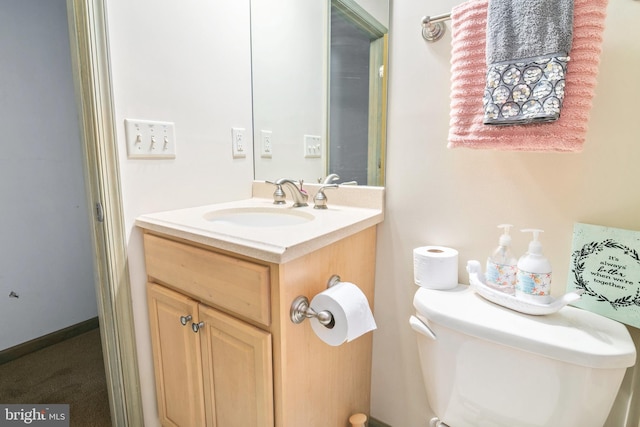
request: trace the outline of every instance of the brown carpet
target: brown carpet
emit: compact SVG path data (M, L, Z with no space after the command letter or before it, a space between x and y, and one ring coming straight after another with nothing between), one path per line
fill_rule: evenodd
M70 404L70 427L110 427L111 423L99 329L90 331L0 365L0 404Z

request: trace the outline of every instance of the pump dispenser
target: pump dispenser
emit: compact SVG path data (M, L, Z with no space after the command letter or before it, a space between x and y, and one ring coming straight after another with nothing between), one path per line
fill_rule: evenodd
M545 304L549 303L551 299L550 294L552 268L550 262L542 255L542 245L538 239L543 230L535 229L523 229L522 232L529 232L533 233L533 239L529 244L528 251L517 261L517 270L516 297L533 302Z
M486 270L486 281L489 286L509 294L514 294L517 277L517 261L511 250L511 237L508 232L512 226L511 224L502 224L497 227L503 229L503 233L499 239L499 245L487 259Z

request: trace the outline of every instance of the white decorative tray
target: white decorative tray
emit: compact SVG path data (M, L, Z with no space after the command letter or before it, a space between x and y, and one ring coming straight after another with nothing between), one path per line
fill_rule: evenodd
M492 302L513 310L526 314L535 315L544 315L554 313L570 303L579 299L584 290L580 289L566 294L558 299L551 298L551 302L547 304L542 304L519 299L512 295L494 289L485 284L485 280L481 268L480 261L470 260L467 264L467 270L471 287L482 297Z

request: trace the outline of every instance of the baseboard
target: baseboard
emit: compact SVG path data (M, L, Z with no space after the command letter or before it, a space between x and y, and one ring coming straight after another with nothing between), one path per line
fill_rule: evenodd
M34 339L7 349L0 351L0 365L28 354L41 349L89 331L99 327L98 316L85 321Z
M368 422L368 427L391 427L390 425L383 422L375 419L376 418L370 418Z

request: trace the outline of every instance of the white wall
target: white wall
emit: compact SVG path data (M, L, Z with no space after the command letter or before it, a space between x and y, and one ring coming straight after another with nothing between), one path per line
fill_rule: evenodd
M74 91L65 0L5 0L0 3L0 121L3 130L0 154L0 314L0 350L5 349L97 316L91 240L83 176L82 153ZM20 298L9 298L13 290Z
M469 258L483 259L497 242L497 224L508 221L520 226L544 227L543 244L555 268L555 293L562 292L568 268L573 223L579 221L640 230L640 195L636 185L639 180L640 127L631 95L639 93L636 69L640 68L639 33L640 3L629 0L611 2L598 93L584 154L537 154L455 150L446 149L449 96L449 35L436 44L427 45L420 36L420 21L423 15L448 12L458 0L401 0L392 4L386 221L379 228L376 313L379 328L374 334L374 366L371 415L396 427L423 427L430 415L423 387L414 336L407 323L413 294L411 250L423 244L442 244L460 249L460 278L465 278L463 265ZM248 26L248 1L228 0L216 2L155 0L107 0L113 81L125 215L129 237L129 257L146 426L157 426L146 304L144 294L145 276L140 234L132 225L137 214L249 197L252 174L252 161L231 159L230 127L251 127L249 35L242 30ZM126 159L123 118L152 119L175 122L178 154L176 160L148 161ZM527 239L514 238L516 250L523 251Z
M449 12L459 0L398 0L393 3L390 38L390 70L386 218L379 231L375 313L379 327L374 336L374 359L372 386L372 415L396 427L424 426L431 415L423 387L414 334L407 323L412 310L412 298L416 288L412 280L412 249L429 243L456 247L460 253L460 278L467 282L464 266L469 259L484 260L498 240L497 223L510 222L520 228L531 226L545 229L541 239L554 268L553 294L562 294L566 285L574 221L640 230L640 169L637 164L640 157L640 127L636 104L640 89L637 71L640 67L640 26L640 2L628 0L610 1L599 80L587 141L582 154L539 154L447 149L450 45L450 22L446 36L435 44L427 44L420 35L421 16ZM528 238L515 232L514 245L517 252L525 251ZM638 425L637 417L633 423L613 422L612 427ZM640 333L636 328L633 332L636 343L640 342Z
M218 1L182 0L178 2L169 0L106 0L114 101L125 220L129 244L129 261L141 383L146 427L158 425L155 397L145 289L145 274L141 234L133 223L139 214L219 202L250 197L253 166L251 153L244 159L232 159L231 127L247 128L246 141L251 147L251 99L249 21L249 0L222 0ZM124 118L170 121L175 123L177 155L175 160L129 160L126 156Z

